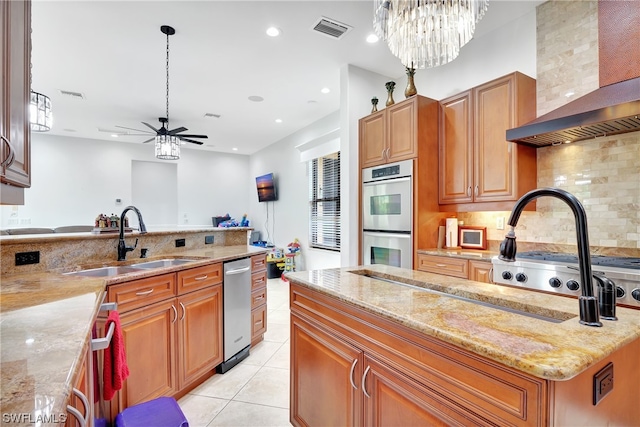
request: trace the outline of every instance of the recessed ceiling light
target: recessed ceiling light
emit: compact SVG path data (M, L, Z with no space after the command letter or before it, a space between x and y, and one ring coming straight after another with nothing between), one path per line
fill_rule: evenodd
M116 138L118 138L118 134L111 134L111 137Z
M310 104L317 104L317 101L315 100L308 100L307 103Z
M256 102L261 102L265 99L263 97L259 96L250 96L247 98L251 101Z
M321 91L321 93L326 94L330 92L330 89L325 87L326 88L322 88Z
M374 34L371 34L367 36L366 41L369 43L376 43L379 41L379 37L378 36Z
M276 37L280 35L281 34L281 30L279 28L275 27L270 27L266 30L266 34L272 37Z
M282 123L282 119L276 119L275 122L278 123Z
M234 151L238 151L238 148L237 147L233 147L232 150Z

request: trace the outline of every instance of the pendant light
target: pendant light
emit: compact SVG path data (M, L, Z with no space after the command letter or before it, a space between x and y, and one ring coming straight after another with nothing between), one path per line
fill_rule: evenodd
M176 160L180 158L180 141L176 136L168 134L158 135L155 138L155 152L156 158L164 160ZM165 115L167 126L168 128L169 116L169 36L175 34L175 30L172 26L163 25L161 28L161 32L166 35L166 115Z
M30 109L29 113L30 117L30 125L31 131L38 132L45 132L50 130L52 126L52 121L51 102L49 97L40 93L31 90L30 97Z

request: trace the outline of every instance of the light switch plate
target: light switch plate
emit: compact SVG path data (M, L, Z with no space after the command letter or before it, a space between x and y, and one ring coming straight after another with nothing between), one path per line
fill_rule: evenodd
M496 220L496 229L499 230L504 230L505 225L505 221L504 217L497 217Z

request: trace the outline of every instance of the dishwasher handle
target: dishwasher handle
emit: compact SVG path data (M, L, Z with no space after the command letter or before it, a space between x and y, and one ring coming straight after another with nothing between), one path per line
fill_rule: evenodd
M251 266L247 266L247 267L231 270L225 272L225 275L231 275L240 274L249 271L251 268Z

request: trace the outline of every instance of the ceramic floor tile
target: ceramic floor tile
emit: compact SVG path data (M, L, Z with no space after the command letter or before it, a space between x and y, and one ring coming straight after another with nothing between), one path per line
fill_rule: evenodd
M240 363L224 374L217 374L190 392L190 394L225 399L232 399L260 369L260 366Z
M222 411L225 406L230 402L227 400L219 399L215 398L188 394L178 401L180 407L188 421L190 427L205 427L213 420L216 415Z
M279 309L277 310L269 310L268 312L267 319L268 325L275 324L281 324L290 325L290 309Z
M289 370L290 368L290 342L288 339L270 359L266 362L264 366L284 369Z
M289 339L290 333L290 325L286 324L268 323L267 331L264 335L264 342L274 342L283 343Z
M283 408L289 408L289 370L269 367L262 367L251 379L234 398L234 401L238 401L248 403L252 403Z
M252 365L263 366L275 353L280 347L282 343L275 342L271 342L263 341L250 349L250 356L241 363L248 364Z
M266 406L232 401L222 410L207 427L219 427L223 426L228 427L290 427L289 416L289 410L287 409Z

